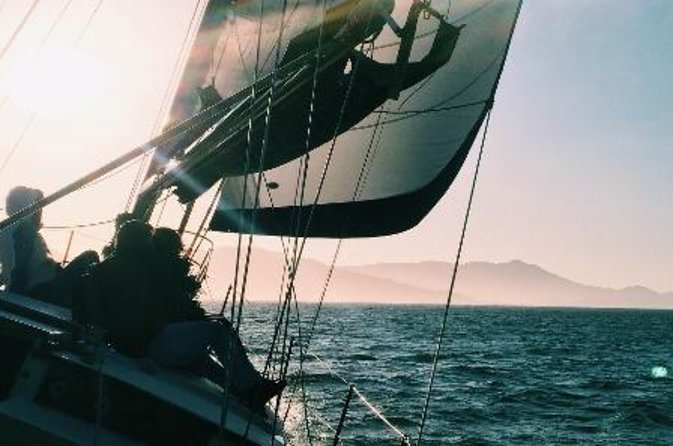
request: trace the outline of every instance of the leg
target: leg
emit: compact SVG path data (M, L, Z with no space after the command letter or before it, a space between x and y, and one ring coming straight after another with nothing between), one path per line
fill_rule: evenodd
M212 347L219 360L228 370L230 374L230 383L235 394L249 394L262 379L261 375L254 367L250 361L239 338L228 321L225 320L220 323L213 321L207 322L214 327L216 334L213 340Z
M220 361L227 367L231 374L231 393L247 400L254 409L262 409L265 403L275 396L280 394L286 385L286 381L272 381L264 378L254 367L247 355L240 339L227 319L220 322L212 322L218 329L218 335L214 344L213 348Z
M189 321L166 324L151 342L149 348L149 356L159 364L166 367L183 367L203 361L207 357L208 348L216 334L209 322L203 321Z

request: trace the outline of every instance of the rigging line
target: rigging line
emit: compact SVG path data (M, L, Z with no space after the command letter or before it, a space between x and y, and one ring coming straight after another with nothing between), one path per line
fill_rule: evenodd
M458 97L470 89L474 85L493 68L500 58L505 56L508 47L505 47L502 51L498 52L494 58L471 80L464 85L454 93L433 105L429 110L437 110L441 111L443 109L437 108L443 105ZM383 125L389 124L407 119L414 116L407 116L405 117L396 118L384 121ZM354 126L349 130L352 131L369 128L374 125L370 124L368 125ZM388 111L387 114L396 114L396 112ZM457 108L463 107L463 105L458 105Z
M308 407L308 398L306 390L304 367L305 357L303 351L303 346L304 342L302 334L302 326L298 301L296 294L294 299L297 323L297 334L300 351L299 373L302 398L306 432L310 445L313 445L312 440L309 416ZM283 378L285 379L287 375L287 371L289 367L290 355L289 351L287 360L285 373ZM276 417L279 415L276 412Z
M255 67L252 85L248 122L247 143L245 158L244 181L242 199L242 207L245 206L248 182L246 179L249 173L251 144L253 125L253 106L256 98L258 77L264 7L264 1L260 5ZM280 61L278 56L272 75L271 86L268 95L265 120L265 126L260 157L258 164L260 171L264 161L268 137L271 109L275 90L274 86L278 71ZM238 311L235 327L237 334L240 329L246 287L253 239L252 233L249 235L240 295ZM236 296L242 238L240 231L238 237L236 263L232 304L232 324L236 300ZM259 190L261 183L262 174L258 173L254 209L259 205ZM279 52L283 33L283 26L279 26L278 49ZM252 420L251 412L245 431L246 437ZM285 16L287 1L284 0L281 22ZM279 397L276 408L276 412L281 401ZM250 224L255 224L252 218ZM287 319L289 320L289 307ZM272 354L273 348L269 352Z
M278 350L278 344L277 344L279 336L281 336L281 331L283 327L285 314L289 305L289 294L293 288L288 288L282 301L282 306L279 315L278 319L274 327L274 331L272 335L271 345L268 352L267 357L264 368L263 374L267 373L269 368L272 364L274 357ZM273 370L275 370L275 364L273 364Z
M292 352L293 340L291 337L288 346L287 341L289 328L289 324L291 309L291 305L287 305L287 315L285 321L285 332L283 342L283 346L281 350L281 360L279 372L279 378L283 380L287 379L287 373ZM273 431L275 432L276 421L279 417L280 403L280 394L277 399L277 402L274 413L274 427ZM297 305L297 327L299 341L301 345L301 322L298 307ZM306 426L307 432L307 437L311 446L313 445L311 437L310 428L307 422ZM297 302L295 293L295 303ZM287 354L286 351L286 345L287 347ZM289 299L291 300L291 295Z
M306 353L309 347L327 290L340 250L343 240L340 238L331 263L329 271L322 290L320 299L310 327L310 331L305 342L300 342L300 380L304 394L305 395L303 369L303 364ZM364 189L370 170L373 159L381 142L382 133L377 131L380 129L377 127L372 134L359 175L353 195L351 199L352 201L356 200ZM289 405L283 418L286 419L289 413ZM298 312L298 304L295 295L295 303ZM305 397L304 402L304 407L307 407ZM380 114L377 120L377 124L380 120ZM376 138L377 140L376 144L373 143ZM296 382L293 388L296 389ZM308 418L307 412L305 417ZM366 167L370 165L369 169Z
M14 43L19 34L20 34L28 21L34 12L36 7L40 0L33 0L27 11L21 20L19 24L14 30L9 39L5 44L0 51L0 62L4 58L7 53L9 49Z
M124 172L140 162L142 158L138 158L130 162L123 166L121 166L117 169L83 186L78 189L79 190L92 187L98 184L118 175Z
M74 0L68 0L58 14L55 20L50 27L47 33L38 46L36 53L38 53L42 50L44 46L51 36L56 27L72 4Z
M253 126L253 108L257 96L259 68L259 62L261 42L261 34L263 21L264 7L263 0L259 5L259 9L258 28L255 55L255 61L251 91L251 98L248 113L246 139L246 145L244 171L243 179L247 178L250 170ZM249 237L248 242L241 287L241 294L236 321L234 326L237 333L239 332L242 313L248 266L251 253L252 243L252 239ZM239 263L241 258L240 250L242 246L243 235L239 232L238 236L235 275L233 297L234 295L233 303L236 299L238 283L238 276L240 269ZM248 181L244 179L241 208L245 207L247 196ZM239 224L244 223L242 214L239 218ZM268 119L269 107L267 101L266 115ZM272 80L270 93L273 94L273 82ZM274 78L277 73L274 70Z
M209 205L205 214L198 227L196 232L195 232L193 240L190 245L186 252L187 257L190 257L190 255L193 251L197 242L200 237L203 230L206 222L209 218L214 209L217 202L220 194L224 186L226 179L223 178L220 182L215 192L214 196Z
M103 0L98 0L97 4L94 7L89 15L88 19L78 37L75 46L78 47L84 37L90 28L91 24L92 24L94 19L98 13L102 5Z
M199 12L202 8L202 4L203 0L198 0L192 12L189 23L177 55L176 60L172 68L168 83L163 93L159 112L155 119L153 126L152 133L156 133L166 112L171 96L175 95L170 93L177 88L176 83L179 82L180 74L185 68L188 57L188 50L192 45L198 31L200 21Z
M433 387L438 367L439 359L446 331L449 311L452 299L460 261L474 196L480 167L490 122L492 107L487 112L484 129L470 191L459 243L457 252L453 268L449 290L444 310L440 332L434 355L430 378L427 392L422 411L418 434L417 445L421 445L422 436L426 421Z
M163 198L160 197L155 204L161 204L154 226L157 227L159 226L168 202L168 197L166 196Z
M221 64L224 58L224 54L227 48L229 42L230 34L231 33L227 33L219 55L218 61L215 67L214 72L212 77L213 81L213 85L214 84L214 80L217 76L219 73L221 66ZM229 20L227 19L226 23L229 24Z
M288 315L286 321L285 337L287 337L287 324L289 321L289 306L288 300L294 296L295 305L297 309L297 318L299 321L299 308L296 293L292 284L289 284L285 300L282 299L282 291L279 295L279 301L277 313L281 317L277 318L277 323L268 357L265 366L265 374L270 362L274 351L275 340L277 335L285 313L285 308L288 308ZM324 19L320 27L320 33L318 41L318 51L316 54L317 59L313 79L309 117L309 125L307 129L307 139L306 144L309 144L311 118L313 109L320 51L319 51L322 39L322 32L324 24ZM277 70L280 59L279 55L282 38L281 34L284 26L280 26L278 43L276 49L277 53L275 70ZM286 248L283 239L281 238L286 265L285 270L290 271L293 269L288 261ZM261 182L260 174L258 176L255 209L258 207L259 189ZM311 442L310 428L308 422L308 415L306 412L306 417L307 423L306 427L309 440ZM268 186L265 181L266 190L273 207L273 201ZM302 161L306 161L306 169L308 164L308 149L306 154ZM305 387L302 373L302 391L305 396ZM265 142L268 135L268 121L265 130ZM296 243L297 237L295 237L294 264L296 259ZM306 170L304 172L303 189L305 188L306 174ZM325 2L323 2L323 17L325 9ZM301 328L299 327L299 335L301 339ZM295 188L295 200L296 202L297 192ZM281 300L283 300L283 307L281 311ZM302 368L302 362L300 359L300 371ZM300 358L303 354L301 348L300 350ZM283 12L285 12L286 3L285 2ZM283 282L285 279L285 274L283 274ZM305 411L308 409L304 405Z
M233 21L234 23L234 31L236 39L239 56L240 61L244 72L246 77L249 77L248 68L245 62L245 58L243 49L241 45L241 40L238 28L238 17L235 17ZM247 46L246 49L247 51Z
M131 206L134 197L142 181L142 173L145 167L149 154L145 153L140 159L138 170L136 174L124 208L124 212L128 212ZM150 134L154 134L153 130Z
M353 203L361 194L368 178L369 169L367 169L368 163L371 167L370 158L372 161L381 140L380 138L379 125L381 118L381 113L377 118L377 125L372 133L359 175L351 200ZM309 333L307 337L306 344L302 344L302 348L308 350L323 303L336 263L343 242L343 238L339 238L337 246L331 262L328 272L314 316L312 320ZM378 133L379 138L376 145L373 145ZM344 220L343 230L347 224ZM375 147L373 154L371 150Z
M397 109L399 110L420 91L431 81L438 71L435 71L432 73L417 85L412 92L410 92L408 96L401 101Z
M12 158L16 151L23 141L29 129L30 129L38 114L37 110L34 110L25 125L20 134L18 138L11 147L9 152L5 158L0 166L0 176L1 176L8 164L11 158Z
M281 306L285 301L283 298L283 290L285 287L285 281L289 274L286 276L285 272L292 268L292 264L289 257L288 247L284 244L286 243L281 235L280 240L284 258L284 269L280 287L276 312L274 318L275 328L269 355L277 352L277 348L275 342L282 323ZM265 182L268 197L272 207L275 207L268 185ZM295 301L297 301L296 289L293 287L288 289L293 293ZM265 365L264 373L266 373L270 363L267 361ZM275 361L271 366L273 371L275 371ZM271 362L271 355L267 358Z
M308 228L309 228L321 193L339 133L338 132L342 122L345 113L345 109L350 97L356 76L358 72L362 55L358 56L355 62L343 101L340 108L339 115L330 147L322 171L315 198L309 213L301 243L291 270L288 282L288 289L293 288L298 267L306 244ZM373 12L369 17L365 29L368 30L374 15ZM361 52L364 48L364 42L360 47Z
M402 438L407 438L407 435L394 425L383 415L381 411L377 408L354 386L353 390L356 395L375 416L377 417L388 427L397 435Z
M36 57L41 51L65 13L69 8L74 0L68 0L64 7L62 9L57 16L57 17L50 27L47 33L38 46L34 51L33 57ZM0 110L3 108L8 99L10 95L6 94L0 101Z
M116 219L110 219L108 220L100 221L96 222L64 226L44 226L40 229L53 230L67 230L85 228L90 227L101 226L114 223Z
M452 106L440 107L435 107L419 110L390 111L383 110L379 111L373 112L380 115L420 115L428 113L440 112L447 111L455 110L463 108L467 108L479 105L487 104L491 99L485 99L481 100Z
M304 379L303 368L304 359L314 333L317 322L334 269L344 238L340 238L329 268L328 275L324 284L316 311L312 320L309 333L305 342L300 342L300 380L303 398L303 405L305 409L305 419L308 419L307 402ZM354 201L361 195L367 180L373 160L380 145L382 133L378 132L379 127L376 127L372 134L358 179L351 201ZM377 142L374 146L374 141L378 134ZM377 119L377 125L380 121L380 114ZM404 433L402 438L408 438ZM366 168L369 164L370 168ZM344 221L344 229L346 224ZM372 146L374 149L372 153ZM297 305L297 312L299 311ZM286 417L289 411L288 409Z
M179 80L179 73L184 70L188 52L187 50L189 42L194 39L198 30L198 24L195 26L198 13L201 8L202 0L198 0L195 5L186 31L178 51L176 59L174 63L161 99L160 106L154 121L150 130L150 137L154 136L157 132L166 114L170 98L174 96L174 91ZM146 161L149 156L148 154L144 154L126 203L125 208L126 213L130 208L134 198L143 180L142 174L144 170ZM154 156L157 157L160 151L156 151ZM191 32L196 29L193 36Z
M299 2L297 1L294 5L287 18L287 20L281 20L280 25L278 26L285 28L289 28L294 13L298 10ZM279 41L275 47L270 49L262 65L262 69L265 69L270 59L274 49L278 51L280 46L283 43ZM277 58L276 61L277 64Z
M265 120L265 125L260 156L258 163L258 169L255 192L255 197L253 207L253 212L248 224L250 231L248 239L248 245L241 288L242 295L244 295L246 289L253 238L253 233L252 228L254 227L256 218L256 211L259 205L259 200L260 190L263 179L262 171L265 163L265 159L268 146L268 140L271 122L271 111L274 100L275 87L275 83L278 73L280 61L280 45L282 41L284 27L280 26L277 40L276 55L276 59L272 76L270 91L268 95ZM255 82L257 78L257 72L259 60L259 52L261 44L261 39L262 21L261 17L262 11L260 11L260 17L258 41ZM251 116L249 120L248 137L248 149L250 149L250 142L253 122ZM237 322L237 326L240 326L243 306L243 299L239 304L239 309ZM281 23L282 24L284 20L287 6L287 0L283 0Z
M276 49L276 58L273 71L271 75L271 84L267 96L267 104L265 112L265 125L263 137L255 189L255 200L253 204L253 215L248 224L250 227L254 226L256 211L259 205L259 197L262 181L264 181L266 191L273 206L273 201L262 169L268 145L268 140L271 117L271 109L274 101L275 85L275 81L278 75L280 63L280 52L281 44L285 27L281 25L284 23L287 10L287 1L284 0L282 9L281 22L278 33ZM248 245L243 276L243 282L241 288L241 293L245 294L253 237L252 230L248 239ZM260 13L260 28L258 36L258 50L255 68L255 77L258 73L259 51L261 44L261 11ZM247 157L250 149L250 136L252 129L252 118L250 118L248 128L248 151L246 151L246 173L249 166ZM240 327L242 312L243 298L239 302L239 310L237 322L237 327ZM281 241L286 264L288 264L287 253L282 236ZM243 199L245 200L248 181L244 180L244 192ZM282 295L282 287L278 298ZM242 236L239 233L239 242ZM252 84L254 89L255 83ZM256 78L254 82L258 82Z
M478 13L487 7L495 1L493 0L489 0L485 2L485 3L471 11L449 22L452 25L456 26L460 22ZM421 33L415 36L414 41L417 41L433 35L436 31L426 31L428 32ZM401 44L398 42L392 42L387 44L383 44L375 47L375 49L383 49L398 46Z
M21 144L27 132L31 127L35 119L39 115L39 110L34 110L22 132L19 138L12 147L9 154L5 159L0 167L0 175L2 174L10 159ZM59 13L55 21L54 21L47 34L40 43L36 51L38 52L42 49L67 10L73 2L69 0ZM31 8L25 16L23 20L15 32L23 28L28 18L34 11L36 5L38 4L39 0L35 0L31 6ZM0 60L2 59L8 46L5 46L5 48L0 56ZM13 35L7 45L10 45L16 35ZM1 105L5 104L7 98L6 96L3 100ZM83 33L78 37L78 41L82 38Z
M338 137L346 106L349 100L360 63L361 56L358 56L353 68L346 93L340 109L339 116L336 124L334 133L326 159L324 163L315 197L311 206L307 220L299 249L297 261L293 266L292 275L289 283L293 284L301 257L308 237L308 228L310 227L313 217L316 208L325 182L326 177L331 161ZM372 14L370 17L367 28L371 22ZM360 49L364 48L364 44L362 44Z
M293 264L289 270L288 282L289 286L293 284L293 279L294 271L299 260L297 256L298 252L302 207L304 201L310 157L309 152L312 126L315 109L315 100L317 85L317 81L319 72L318 69L320 61L322 46L324 35L324 27L327 14L327 0L323 0L322 5L322 12L315 58L315 67L312 80L311 95L307 120L307 126L305 142L305 154L300 163L298 172L301 176L301 183L298 178L298 185L301 184L298 204L297 201L297 189L295 189L295 227L293 245Z
M186 132L190 132L209 122L222 111L215 105L190 118L186 119L170 127L164 132L148 141L144 144L136 147L99 168L76 180L38 201L23 208L11 216L0 221L0 232L1 232L16 224L23 218L33 214L41 209L70 194L96 182L102 177L109 174L139 157L144 153L154 149L157 145L169 143Z
M289 365L292 343L290 345L287 355L285 355L285 348L287 344L287 337L291 307L290 303L292 299L291 293L295 289L291 288L288 288L285 299L283 301L283 308L280 316L281 318L275 328L272 342L272 346L269 351L265 365L265 373L273 355L276 351L274 347L278 335L280 330L280 325L284 323L283 347L281 349L280 378L285 379ZM295 292L295 303L297 306L298 335L301 345L301 326L297 301ZM277 404L276 408L275 417L278 417L279 406ZM285 423L287 416L287 411L283 419L283 424ZM309 435L309 442L311 442L309 429L307 426L307 431ZM285 316L286 310L287 312L287 316ZM289 402L288 404L288 411L289 409Z
M393 425L391 421L385 417L380 409L379 409L370 401L364 395L355 384L345 378L333 369L329 363L316 354L312 352L308 354L324 367L325 367L331 376L337 379L347 386L353 386L356 395L363 403L366 407L368 409L397 435L403 438L409 437L399 428Z
M487 0L481 5L468 12L463 15L456 18L450 23L455 24L468 18L476 14L477 14L489 6L495 1L493 0Z
M462 108L467 106L479 104L480 102L469 103L445 108L441 107L443 105L455 99L467 91L492 69L501 57L504 57L507 51L507 46L502 51L498 52L495 56L482 70L478 72L474 78L448 97L442 100L426 110L429 111L439 111L450 110L454 108ZM387 111L386 114L406 114L419 113L422 111L399 111L399 107L397 112L393 111ZM414 116L408 116L406 117L396 118L385 121L383 125L390 124L407 119ZM350 129L351 131L369 128L373 125L372 124L367 125L355 126ZM488 99L481 102L487 102L491 99Z

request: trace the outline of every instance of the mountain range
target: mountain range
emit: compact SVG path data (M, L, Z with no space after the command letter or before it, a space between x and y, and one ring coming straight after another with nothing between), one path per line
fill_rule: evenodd
M458 305L547 306L645 308L673 308L673 293L660 293L641 286L616 289L582 284L549 272L536 265L516 260L502 263L482 262L467 262L459 267L452 303ZM362 265L335 266L325 294L325 302L347 302L413 304L442 304L446 301L453 265L447 262L428 261L401 263L382 263ZM283 274L283 258L280 253L258 249L254 249L246 282L246 296L251 300L278 300ZM300 265L294 286L301 301L317 301L322 293L330 266L313 259L303 258ZM210 290L226 290L233 280L236 252L234 248L222 247L215 250L209 270L211 275ZM220 294L211 294L212 298L222 299Z

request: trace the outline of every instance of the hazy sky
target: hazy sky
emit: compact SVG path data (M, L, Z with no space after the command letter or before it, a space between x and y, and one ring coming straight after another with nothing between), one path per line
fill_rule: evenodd
M497 261L518 259L537 264L553 272L589 284L616 287L639 284L663 291L673 291L673 231L673 198L672 101L673 0L532 0L524 3L497 97L463 259ZM152 132L168 81L196 1L105 0L76 51L73 46L97 0L75 0L40 53L36 49L66 1L43 0L23 33L0 62L0 188L0 196L17 183L36 185L48 192L144 141ZM453 259L475 159L471 155L454 187L420 226L401 235L374 240L346 241L341 258L341 263ZM99 184L45 211L46 224L60 225L109 219L125 204L136 167L113 179ZM0 0L0 49L4 46L30 2L26 0ZM76 237L76 248L105 239L107 230L84 229ZM310 255L327 260L335 242L312 242ZM38 102L41 108L14 155L8 157ZM54 252L62 248L68 232L49 231ZM217 243L232 243L232 236L219 236ZM275 242L260 239L263 247Z

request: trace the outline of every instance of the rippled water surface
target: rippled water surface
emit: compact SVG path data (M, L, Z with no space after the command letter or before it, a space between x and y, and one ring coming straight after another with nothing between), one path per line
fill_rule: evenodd
M576 444L673 445L673 379L651 370L660 365L673 374L673 311L483 308L455 308L450 311L449 327L430 404L430 413L424 435L424 445L569 445ZM405 306L325 305L309 348L331 368L309 356L304 365L307 398L309 402L312 438L315 444L332 444L333 434L325 424L336 427L348 387L335 374L354 384L397 428L415 438L427 388L443 307ZM394 433L366 409L358 399L353 401L341 435L345 445L371 445L400 444ZM247 307L244 337L252 351L265 356L271 337L275 306L256 304ZM314 305L300 308L305 322L314 314ZM292 428L298 436L304 422L295 421ZM294 376L299 374L296 363L291 369ZM296 338L297 327L289 327Z

